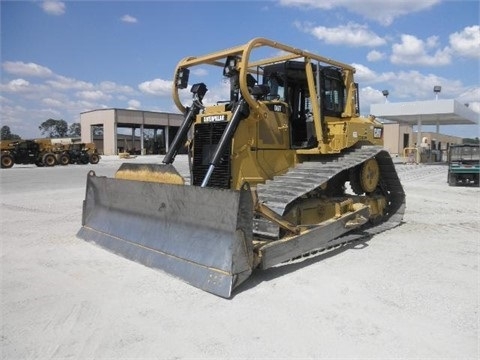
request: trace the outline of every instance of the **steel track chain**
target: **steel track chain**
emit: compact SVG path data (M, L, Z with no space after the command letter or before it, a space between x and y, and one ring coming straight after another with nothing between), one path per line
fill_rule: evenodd
M399 225L402 221L405 210L405 195L391 158L387 151L378 146L361 146L363 147L348 150L337 155L331 155L319 161L304 162L291 169L286 173L257 186L258 199L282 216L290 204L299 198L305 196L320 187L324 187L328 181L341 173L357 166L369 159L375 157L379 165L380 171L380 186L387 201L386 213L381 223L375 225L370 223L366 224L358 230L350 232L343 236L335 239L325 245L322 249L355 241L390 229ZM278 228L270 223L267 235L264 230L260 235L274 238L278 236ZM262 224L268 221L257 217L254 221L254 229L265 228Z

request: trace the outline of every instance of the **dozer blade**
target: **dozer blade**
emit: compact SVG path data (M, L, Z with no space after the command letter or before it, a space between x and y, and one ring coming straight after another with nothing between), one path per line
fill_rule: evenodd
M134 180L139 181L156 182L170 184L177 184L184 185L184 178L177 172L173 165L155 164L141 164L123 163L117 171L115 175L116 179Z
M178 185L97 177L92 170L87 177L86 197L83 203L82 227L76 235L87 241L95 243L117 254L150 267L160 269L201 289L223 297L230 297L233 289L249 277L253 267L252 232L252 221L253 215L251 194L248 188L237 191Z

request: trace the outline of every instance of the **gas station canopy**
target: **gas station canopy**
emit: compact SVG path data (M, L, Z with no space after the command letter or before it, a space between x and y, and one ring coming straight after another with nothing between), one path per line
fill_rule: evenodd
M380 119L391 121L412 126L417 125L417 162L420 162L420 152L422 141L421 132L422 125L436 125L436 131L438 135L440 125L466 125L479 124L480 114L472 110L467 106L455 100L436 100L396 103L372 104L370 108L371 114Z
M434 100L430 101L425 101L394 103L372 104L370 110L371 114L379 118L405 124L416 125L446 125L469 124L479 124L479 114L470 109L465 105L455 100Z

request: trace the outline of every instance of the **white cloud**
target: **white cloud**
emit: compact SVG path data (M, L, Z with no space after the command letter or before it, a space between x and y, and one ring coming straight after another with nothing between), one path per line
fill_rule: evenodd
M394 44L392 47L392 54L390 58L391 62L395 64L402 64L411 65L415 64L419 65L438 66L446 65L451 63L451 50L448 46L443 49L437 49L433 54L429 54L427 50L438 47L436 37L431 37L424 41L412 35L404 34L401 37L401 43Z
M296 22L295 24L299 29L312 35L328 44L355 46L356 47L364 46L371 47L384 45L387 41L367 28L368 26L351 22L346 25L342 25L330 28L322 26L313 26L307 23L301 24Z
M367 55L367 60L371 62L379 61L384 59L386 58L386 54L382 52L375 50L371 50Z
M366 66L365 66L361 64L353 63L354 64L350 64L355 68L355 80L361 84L363 83L370 82L374 82L378 79L378 75L372 70Z
M373 20L384 25L389 25L398 17L412 13L428 9L441 2L441 0L391 0L387 1L383 0L358 0L354 1L350 0L280 0L280 4L285 6L315 8L322 10L331 10L337 8L343 8L347 10L361 15L368 19Z
M24 115L28 114L29 110L24 107L17 105L10 105L11 101L6 101L2 100L1 112L2 116L2 125L5 124L18 126L22 124L22 119L19 115Z
M49 68L33 63L26 63L19 61L11 62L13 61L7 61L2 63L3 68L7 73L19 76L45 77L51 76L52 72Z
M44 11L48 14L53 15L63 15L65 12L65 3L61 1L51 0L45 0L47 1L43 1L41 6Z
M442 93L445 98L452 98L463 91L464 87L461 82L461 81L453 79L449 79L433 74L423 74L417 71L409 71L407 72L401 72L397 74L398 87L396 83L395 86L397 92L398 90L399 95L403 97L411 97L419 99L434 99L433 88L434 86L438 85L442 86Z
M57 75L54 80L49 80L45 82L55 89L63 90L67 90L71 89L76 90L88 90L93 89L94 85L91 83L70 78L58 75Z
M465 27L462 31L454 33L450 35L450 45L454 52L462 56L476 58L480 58L480 26L478 25L469 27Z
M50 108L41 107L29 105L28 107L18 105L14 106L2 106L1 112L2 116L2 124L8 125L13 133L20 135L23 138L31 138L41 136L38 130L38 126L44 121L49 118L61 118L59 112Z
M9 93L20 97L24 97L27 99L32 99L39 98L40 94L43 94L43 97L49 91L49 87L42 84L31 83L31 82L22 78L16 78L18 79L13 79L5 83L0 84L0 91L5 94Z
M62 101L58 99L50 98L44 98L43 100L42 98L42 103L47 106L54 107L63 108L65 105L66 104Z
M141 106L141 102L137 100L133 99L132 99L128 101L128 109L136 110L140 108Z
M107 93L126 94L132 94L135 92L134 89L129 86L125 85L121 85L111 81L103 81L98 85L100 89L101 90Z
M202 101L203 104L207 106L214 105L220 101L224 101L229 100L230 96L230 85L228 79L223 79L215 84L208 85L208 90L205 96ZM192 100L192 93L190 92L191 86L187 89L183 89L179 90L179 96L181 101L184 106L191 106ZM167 111L172 111L176 112L179 110L175 107Z
M103 81L99 83L93 83L63 76L55 73L46 67L37 64L18 62L2 62L2 81L0 85L1 96L0 116L3 124L10 126L13 132L27 138L40 136L38 129L38 125L50 117L55 118L62 118L69 123L78 122L80 113L94 109L125 106L128 100L140 94L139 91L129 86L110 81ZM136 100L130 100L129 106L139 108L141 104Z
M402 72L396 73L394 78L389 81L390 89L390 94L396 98L401 99L433 99L433 87L437 85L442 85L442 94L447 98L455 97L459 93L463 91L463 87L461 82L457 80L448 79L432 74L423 74L417 71Z
M361 100L360 103L362 107L362 113L368 113L367 108L369 108L371 103L372 104L378 103L386 101L385 100L382 91L373 88L369 86L365 87L360 89L360 96Z
M340 0L336 1L332 0L325 0L321 1L315 0L280 0L280 4L284 6L298 7L315 8L325 10L329 10L338 7L345 6L346 0Z
M193 69L192 70L192 74L198 76L202 77L208 75L208 71L206 69L202 68L195 68Z
M144 93L147 94L163 96L170 95L172 90L173 82L157 78L153 80L144 82L138 85L139 90Z
M435 48L439 46L439 40L438 36L431 36L426 39L425 44L427 48Z
M475 86L467 89L459 95L457 99L461 102L468 103L475 101L480 101L480 86Z
M378 73L364 65L355 63L350 64L356 69L355 76L355 80L361 84L372 84L393 81L396 77L395 72L390 72Z
M81 99L89 101L102 101L109 100L113 97L99 90L88 90L86 91L80 91L76 93L77 94L75 95Z
M134 17L130 15L127 14L121 17L121 21L127 23L136 23L138 22L137 18Z
M378 73L365 67L356 66L362 70L358 72L365 78L359 83L365 85L360 87L360 101L362 114L367 114L371 104L376 104L385 102L385 98L382 93L382 90L389 90L389 95L388 100L394 102L421 100L430 100L434 99L433 88L436 85L442 85L442 93L445 98L453 98L466 89L460 81L443 78L433 74L423 74L417 71L400 72L396 73L392 72ZM472 101L470 106L473 110L476 103ZM471 93L469 97L465 96L465 99L472 99Z
M1 95L0 96L0 107L4 104L10 104L14 102L9 99Z
M460 80L457 80L444 78L433 74L424 74L418 71L383 72L379 73L361 64L351 64L356 68L355 80L360 83L361 89L365 88L367 92L368 88L373 85L377 85L383 87L379 90L389 90L390 94L390 98L396 99L398 101L403 99L412 100L431 99L433 95L433 87L436 85L442 85L442 93L445 97L454 98L463 93L465 89ZM465 102L473 102L475 94L470 92L468 96L464 96ZM370 91L370 98L374 97ZM364 99L360 100L364 106Z
M468 104L468 107L472 110L477 112L480 113L480 86L475 86L467 89L459 95L456 99L460 102L464 104Z
M224 101L230 98L230 82L226 79L210 87L203 101L204 105L213 105L220 101ZM189 98L191 103L191 92Z
M21 91L28 90L30 83L26 80L19 78L20 79L15 79L10 81L5 85L2 84L1 90L3 91L10 92L17 92Z

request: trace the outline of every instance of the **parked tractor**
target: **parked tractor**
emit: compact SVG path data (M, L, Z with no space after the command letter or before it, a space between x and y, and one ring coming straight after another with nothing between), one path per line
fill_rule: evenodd
M15 164L34 164L40 167L43 166L53 166L57 164L57 156L52 150L51 146L45 146L46 142L40 142L33 140L20 140L16 141L0 145L1 151L1 168L10 168Z

